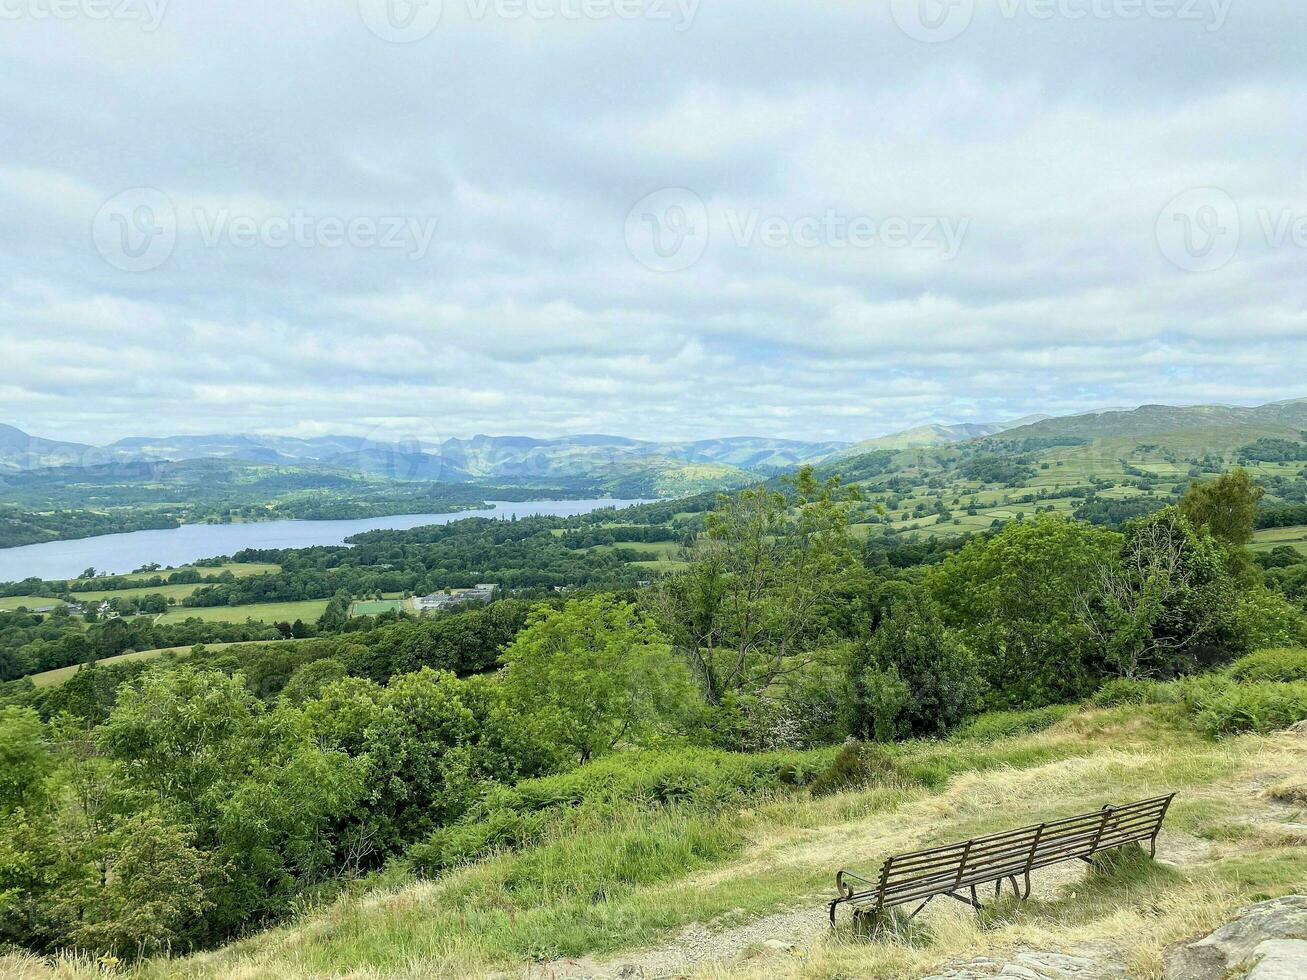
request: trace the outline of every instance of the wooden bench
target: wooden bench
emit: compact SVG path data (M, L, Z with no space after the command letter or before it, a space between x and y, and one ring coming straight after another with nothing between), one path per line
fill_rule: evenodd
M875 876L865 876L845 868L836 877L837 898L830 903L830 920L834 926L838 905L847 904L853 908L854 922L867 918L876 926L882 925L890 909L916 903L911 919L936 897L947 896L978 909L982 908L976 889L993 883L995 897L1001 896L1004 880L1010 883L1013 893L1023 900L1030 896L1032 871L1051 865L1077 859L1090 861L1095 854L1131 843L1149 841L1150 856L1156 856L1156 841L1163 819L1173 799L1174 794L1119 806L1107 805L1097 811L965 841L887 857Z

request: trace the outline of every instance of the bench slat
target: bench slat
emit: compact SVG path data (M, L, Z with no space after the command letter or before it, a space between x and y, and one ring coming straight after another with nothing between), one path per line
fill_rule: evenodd
M1025 876L1028 895L1030 872L1076 858L1087 859L1100 852L1128 844L1148 840L1155 841L1173 798L1171 794L1034 825L975 838L968 841L941 845L887 857L874 877L846 869L837 874L838 898L830 905L833 923L835 907L843 901L878 913L885 909L946 895L969 901L974 900L976 887ZM969 900L957 892L970 889L973 899Z

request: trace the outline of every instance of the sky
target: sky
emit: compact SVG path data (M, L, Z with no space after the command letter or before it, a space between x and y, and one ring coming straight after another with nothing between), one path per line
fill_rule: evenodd
M0 0L0 420L46 437L102 442L132 434L231 432L376 434L388 438L605 432L655 440L741 435L857 440L925 422L988 421L1150 403L1259 403L1307 395L1307 5L1298 0L240 0Z

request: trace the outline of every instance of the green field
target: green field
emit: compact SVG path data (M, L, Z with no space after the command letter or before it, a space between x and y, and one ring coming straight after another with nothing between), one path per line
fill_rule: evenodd
M0 611L13 611L20 607L25 607L30 610L40 607L59 605L63 604L62 600L45 597L29 596L18 596L16 597L0 597Z
M194 607L174 607L157 619L160 624L179 623L191 617L213 622L243 623L248 619L272 624L279 622L293 622L298 619L308 622L316 621L326 609L327 599L293 602L253 604L236 606Z
M1268 552L1277 547L1291 546L1301 553L1307 554L1307 526L1294 526L1296 527L1275 528L1258 531L1251 546L1252 550L1260 552Z
M80 601L97 602L114 598L130 599L157 594L180 600L190 595L203 586L198 584L171 585L151 586L118 590L98 590L72 593L73 597Z
M369 615L376 615L390 611L402 611L405 607L405 601L400 599L385 599L381 600L357 601L351 604L350 615L355 617Z
M228 563L216 566L186 566L149 572L132 573L118 577L137 581L147 579L157 575L166 578L176 572L198 571L202 576L217 576L229 570L236 578L241 578L280 571L280 566L272 563Z
M188 654L193 647L183 646L153 650L125 653L98 661L99 665L106 666L140 660L154 659L169 653ZM31 675L30 679L37 688L55 686L63 683L84 666L79 664ZM300 642L296 640L247 641L236 643L216 643L204 644L206 650L214 651L236 646L254 646L275 643Z

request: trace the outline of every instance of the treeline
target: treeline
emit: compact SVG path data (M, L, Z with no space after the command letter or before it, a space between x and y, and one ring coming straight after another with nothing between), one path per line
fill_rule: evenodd
M181 525L181 514L175 509L142 511L128 510L114 510L105 512L77 509L64 509L40 512L9 506L0 506L0 549L45 542L143 530L175 528Z
M1257 514L1255 526L1259 529L1266 529L1307 525L1307 504L1286 504L1262 508Z
M106 619L89 625L72 616L61 606L45 614L16 611L0 613L0 681L7 681L50 670L114 656L126 652L157 649L201 643L235 642L281 638L282 633L264 624L246 624L188 621L158 626L148 617Z
M211 606L329 598L341 590L357 596L393 591L420 594L492 581L507 589L551 589L556 586L631 587L641 578L640 570L629 567L618 554L581 552L569 547L552 531L567 525L559 518L533 517L513 521L479 518L408 530L376 530L352 537L350 547L279 550L245 550L231 557L236 561L272 562L282 566L281 573L253 576L203 588L183 600L184 606Z
M1307 442L1295 442L1290 440L1277 438L1262 438L1238 450L1237 455L1239 461L1243 463L1264 462L1292 462L1307 461Z

